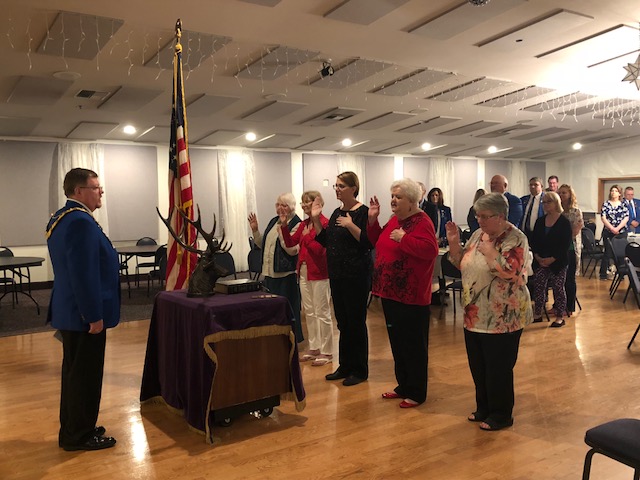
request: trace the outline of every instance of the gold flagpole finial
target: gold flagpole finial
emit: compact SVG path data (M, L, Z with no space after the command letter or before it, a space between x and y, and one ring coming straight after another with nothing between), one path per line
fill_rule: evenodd
M181 51L182 49L181 45L182 27L181 19L177 19L175 27L176 45L176 51Z

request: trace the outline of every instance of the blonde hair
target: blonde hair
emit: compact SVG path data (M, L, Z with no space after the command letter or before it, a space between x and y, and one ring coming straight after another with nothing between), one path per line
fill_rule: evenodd
M315 190L309 190L302 193L301 200L304 203L305 198L307 198L312 202L317 198L319 198L319 200L322 206L324 206L324 201L322 196L320 192Z

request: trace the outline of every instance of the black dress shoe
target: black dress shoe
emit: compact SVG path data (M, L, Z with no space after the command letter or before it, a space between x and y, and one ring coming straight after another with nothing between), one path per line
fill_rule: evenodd
M116 444L115 438L111 437L107 437L99 435L92 435L88 440L83 443L76 445L68 445L61 447L66 451L74 451L85 450L87 451L104 449L112 447Z
M360 378L353 375L348 375L350 376L347 376L343 382L342 382L344 386L351 386L359 384L365 381L367 379Z
M106 430L104 426L96 426L94 430L93 435L98 436L104 436L106 432Z
M348 375L339 369L338 369L334 372L324 376L325 380L339 380L343 378L346 378L350 375Z
M327 374L325 377L326 380L337 380L347 378L348 376L347 374L343 372L339 369L330 374Z

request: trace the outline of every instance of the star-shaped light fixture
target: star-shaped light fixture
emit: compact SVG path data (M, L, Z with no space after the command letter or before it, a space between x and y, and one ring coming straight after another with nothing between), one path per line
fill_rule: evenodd
M635 83L636 87L640 92L640 54L634 63L630 63L626 65L628 66L622 67L628 72L622 81L627 81L631 83Z

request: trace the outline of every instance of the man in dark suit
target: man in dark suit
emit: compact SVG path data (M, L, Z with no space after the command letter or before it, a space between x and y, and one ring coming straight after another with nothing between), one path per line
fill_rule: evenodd
M544 215L542 199L543 199L544 194L540 177L534 177L529 180L530 195L528 195L521 197L521 201L524 213L523 219L519 228L528 236L529 240L534 228L536 220L540 217Z
M508 186L508 182L506 177L502 175L494 175L491 180L490 187L491 192L498 193L502 193L507 198L509 206L508 221L518 228L520 226L523 215L523 207L520 198L512 194L507 191Z
M419 208L423 210L429 217L432 221L434 225L434 230L438 222L439 212L438 207L434 204L425 199L426 192L426 188L424 184L420 182L417 182L421 189L421 197L418 203Z
M629 211L628 231L632 233L640 233L640 200L634 198L634 188L630 186L625 188L624 194L625 202Z
M95 172L81 168L74 168L67 173L64 180L64 191L68 199L65 205L53 215L46 228L47 241L54 274L54 281L47 320L61 333L63 349L60 414L59 446L67 451L84 450L97 450L112 447L116 442L115 438L105 436L105 428L96 425L100 405L106 340L106 329L114 327L119 323L120 307L119 261L116 251L92 215L93 210L101 207L103 191Z

